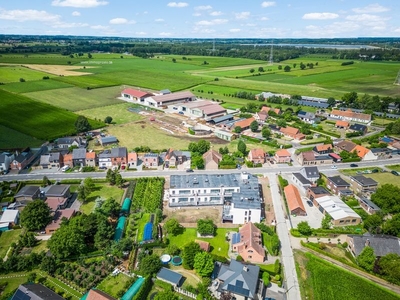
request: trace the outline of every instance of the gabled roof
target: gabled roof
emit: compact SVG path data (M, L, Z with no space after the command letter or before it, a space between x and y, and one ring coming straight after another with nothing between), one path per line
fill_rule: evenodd
M357 144L354 143L350 141L344 140L337 144L337 147L348 152L352 152L357 145Z
M346 121L342 120L337 120L335 126L338 127L349 127L350 123Z
M100 290L95 289L91 289L88 294L85 300L114 300L116 299L112 297L104 292Z
M302 156L303 161L314 161L315 159L315 155L313 151L308 151L300 153L301 158Z
M140 98L146 96L151 96L152 94L142 91L129 88L122 90L123 95L124 94L128 94L134 97Z
M251 222L249 222L245 224L239 229L240 236L241 234L240 243L244 243L246 249L250 247L257 252L260 256L264 256L265 252L261 242L262 240L261 231ZM240 249L239 252L240 254Z
M319 172L318 167L312 166L314 167L304 167L301 169L305 171L302 172L304 173L306 178L310 178L319 177Z
M345 117L354 119L358 119L368 121L372 120L371 119L371 115L357 112L354 112L350 110L344 110L346 111L338 110L332 110L331 115Z
M357 155L361 158L364 158L365 156L370 150L360 145L358 145L352 150L353 151L351 152L356 151Z
M73 154L73 159L85 159L86 157L86 149L84 148L80 148L76 149L73 149L73 151L72 156Z
M255 148L257 149L251 149L249 153L249 157L254 158L252 159L257 158L265 158L265 154L264 150L260 148Z
M27 283L25 284L21 284L16 291L12 297L11 300L66 300L48 288L40 284L32 283Z
M294 211L296 209L300 209L305 212L306 212L305 208L302 201L300 194L298 190L293 184L290 184L284 188L284 191L288 206L290 211Z
M211 104L213 105L209 105L202 108L203 113L206 115L218 113L222 112L220 113L226 112L226 109L221 106L218 104Z
M242 128L244 128L249 127L252 122L256 120L254 119L256 118L252 117L244 120L239 121L235 123L233 128L234 128L238 126Z
M26 186L22 188L21 189L14 197L21 197L25 196L26 197L30 197L40 192L40 187L38 186Z
M264 111L265 112L267 113L272 110L274 112L279 115L281 112L281 110L277 108L273 108L265 106L262 107L260 112Z
M88 160L92 160L96 158L96 152L92 151L93 152L87 152L86 155L86 159Z
M65 195L69 192L70 186L71 185L67 185L62 184L58 185L51 185L50 187L45 194L46 194L46 197L65 197Z
M206 166L210 161L214 161L217 165L222 159L222 155L218 152L212 149L210 149L210 150L203 154L203 156L202 156L205 161Z
M183 277L182 275L178 273L164 267L157 273L157 278L168 282L174 285L179 286Z
M262 121L264 121L268 118L268 114L264 111L259 112L257 113L257 117Z
M111 151L111 157L114 158L120 158L125 157L126 159L127 155L127 148L125 147L118 147L116 148L112 148Z
M105 137L101 137L101 143L103 144L118 143L118 139L114 136L107 136Z
M76 143L81 144L81 138L79 137L65 137L63 138L58 138L57 143L58 145L62 144L66 144L70 145L75 142L78 142Z
M162 95L154 96L152 98L155 102L159 103L171 101L184 99L187 98L192 98L196 96L192 93L188 91L181 91L183 92L179 92Z
M251 299L255 298L260 268L261 267L257 266L244 264L235 260L231 260L229 265L221 265L218 274L218 279L224 282L220 286L222 291L228 291L234 294L242 295Z
M340 176L331 176L333 177L328 177L328 180L335 184L338 187L350 187L350 184L346 181Z
M370 185L374 186L378 184L376 181L371 178L366 177L362 175L357 175L355 176L350 176L351 180L352 179L362 186L370 186Z
M296 128L288 126L287 128L283 127L279 130L284 134L296 135L300 132L298 128Z
M333 147L331 144L325 144L323 145L319 145L315 146L316 153L317 152L328 151L334 148Z
M383 235L348 235L353 239L355 255L358 256L367 245L374 249L374 254L379 257L385 256L386 254L393 253L400 255L400 246L398 237Z
M0 218L0 223L6 223L15 222L19 214L19 211L17 210L10 210L8 209L4 211Z
M72 153L67 153L69 154L65 154L64 157L64 162L67 162L72 161L73 157Z
M138 156L136 152L131 152L129 153L128 154L128 161L136 161L138 160Z
M285 149L281 149L277 151L276 151L275 155L279 157L287 157L287 156L291 157L291 155L289 151Z

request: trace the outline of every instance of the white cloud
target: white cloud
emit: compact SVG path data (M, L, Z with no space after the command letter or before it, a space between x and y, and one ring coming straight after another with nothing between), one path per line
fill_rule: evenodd
M232 29L230 29L229 32L234 33L240 32L241 30L242 29L234 28Z
M7 20L17 21L20 22L30 21L51 22L56 22L60 20L60 15L57 15L49 13L45 11L31 10L0 10L0 19Z
M261 6L264 8L271 7L276 5L276 3L271 1L265 1L261 3Z
M310 13L304 14L302 18L308 20L328 20L335 19L339 17L339 15L335 13L329 13L325 12L323 13Z
M209 14L212 16L219 16L223 14L221 11L214 11Z
M248 24L244 24L244 26L253 27L254 27L257 25L253 23L246 23Z
M110 24L118 25L127 24L135 24L136 22L132 20L128 20L124 18L114 18L109 21Z
M263 17L259 19L262 21L266 21L270 19L267 17Z
M354 8L353 11L359 14L368 13L379 13L389 11L389 8L387 8L378 4L379 3L374 3L376 4L371 4L367 6L360 8Z
M161 36L168 37L172 35L170 32L162 32L158 34Z
M197 10L208 10L212 9L212 6L208 5L203 5L205 6L198 6L193 9Z
M59 22L51 26L54 28L74 28L87 27L90 25L86 23L69 23Z
M73 11L75 12L72 12L72 16L73 16L77 17L81 15L81 13L77 11Z
M228 22L228 20L226 19L215 19L213 20L208 21L206 20L200 21L196 23L196 25L201 26L207 26L218 25L223 24Z
M139 32L135 32L136 35L145 35L148 33L141 31Z
M236 20L237 19L246 19L250 17L250 12L241 12L239 13L235 13Z
M393 30L395 33L400 33L400 27Z
M385 20L386 19L382 18L379 16L368 14L360 14L358 15L350 15L346 17L347 20L361 22L380 22Z
M105 5L109 4L108 3L107 1L97 0L53 0L52 2L52 6L71 7L88 8L100 6Z
M164 22L164 19L160 18L156 19L155 18L155 22Z
M109 26L97 25L92 26L90 27L91 29L100 30L104 30L109 29Z
M197 17L201 16L201 13L193 13L193 16Z
M189 4L185 2L170 2L166 5L170 7L175 7L180 8L187 7Z

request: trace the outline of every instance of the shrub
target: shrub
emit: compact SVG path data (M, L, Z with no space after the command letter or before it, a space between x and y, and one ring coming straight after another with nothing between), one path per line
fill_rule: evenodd
M236 258L236 261L243 262L244 261L242 257L243 256L238 255Z
M326 249L326 245L324 243L320 242L318 245L321 250L322 250Z
M263 272L262 275L262 279L264 283L265 286L268 286L270 282L270 276L268 272Z

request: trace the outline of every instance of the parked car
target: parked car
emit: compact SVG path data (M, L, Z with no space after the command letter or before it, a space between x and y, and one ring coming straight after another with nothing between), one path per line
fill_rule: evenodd
M392 174L396 176L400 176L400 173L394 170L390 172L392 173Z
M313 205L312 201L308 200L307 203L311 208Z
M379 169L374 169L373 168L372 173L379 173Z
M333 169L337 169L337 166L336 165L332 165L331 168Z
M179 114L183 115L185 113L183 111L179 111Z
M349 167L358 167L358 165L353 163L349 165L351 166Z
M194 170L192 169L186 169L186 172L194 172Z

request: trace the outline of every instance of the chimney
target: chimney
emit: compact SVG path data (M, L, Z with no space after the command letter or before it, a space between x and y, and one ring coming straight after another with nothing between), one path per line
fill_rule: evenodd
M248 272L248 268L245 264L245 266L243 266L243 271Z
M370 246L370 241L368 238L365 243L366 248L368 246Z

